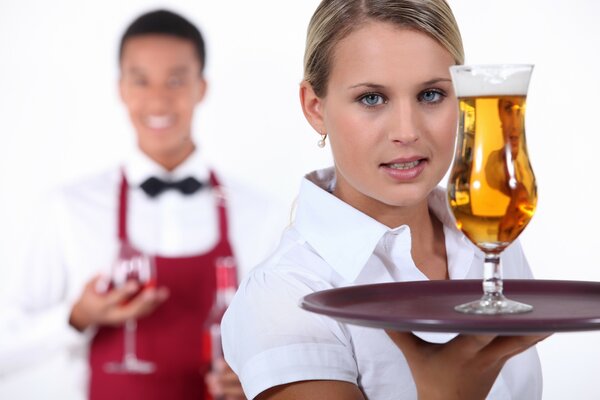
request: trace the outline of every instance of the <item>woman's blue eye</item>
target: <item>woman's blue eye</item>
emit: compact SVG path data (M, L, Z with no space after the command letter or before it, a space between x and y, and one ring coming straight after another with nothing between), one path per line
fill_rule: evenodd
M430 103L434 104L440 102L444 96L445 95L441 92L436 90L429 90L422 92L419 96L419 100L424 102L426 103Z
M360 98L361 103L369 107L380 105L385 103L384 99L381 95L377 94L367 94Z

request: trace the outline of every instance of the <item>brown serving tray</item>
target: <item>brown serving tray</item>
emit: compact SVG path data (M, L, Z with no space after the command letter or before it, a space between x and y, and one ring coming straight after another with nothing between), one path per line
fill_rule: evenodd
M510 299L533 305L533 311L522 314L496 316L464 314L454 311L454 306L478 299L482 296L482 280L446 280L385 283L338 288L313 293L304 297L300 305L305 310L329 316L343 322L370 327L409 331L469 333L485 333L508 335L600 330L600 282L547 280L504 280L504 293Z

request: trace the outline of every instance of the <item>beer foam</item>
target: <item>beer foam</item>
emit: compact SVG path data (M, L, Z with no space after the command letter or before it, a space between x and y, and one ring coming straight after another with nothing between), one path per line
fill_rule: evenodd
M456 66L450 67L450 72L457 97L469 97L501 95L506 96L526 96L533 66L534 65L492 65L470 66Z

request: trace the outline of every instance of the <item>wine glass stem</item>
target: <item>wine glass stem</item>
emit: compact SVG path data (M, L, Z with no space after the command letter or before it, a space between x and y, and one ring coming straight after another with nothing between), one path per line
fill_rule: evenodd
M136 335L137 321L134 319L128 319L125 324L124 331L124 362L137 360L136 353Z
M503 298L503 286L500 262L500 256L497 254L486 254L484 264L484 274L483 285L484 297L490 300Z

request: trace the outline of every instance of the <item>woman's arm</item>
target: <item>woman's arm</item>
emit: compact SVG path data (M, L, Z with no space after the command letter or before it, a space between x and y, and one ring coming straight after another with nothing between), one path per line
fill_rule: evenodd
M446 344L432 344L422 340L410 333L402 332L387 332L390 337L403 352L411 369L417 388L419 400L480 400L485 399L506 361L513 356L526 350L547 337L546 335L513 337L505 336L487 336L461 335ZM364 396L356 385L348 382L323 380L298 382L274 387L257 396L256 400L301 400L305 399L318 400L364 400Z
M364 400L364 396L358 387L354 384L348 382L324 380L320 381L306 381L287 384L274 387L263 392L256 397L256 400L304 400L308 399L315 400Z

